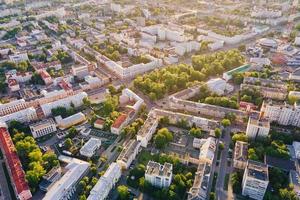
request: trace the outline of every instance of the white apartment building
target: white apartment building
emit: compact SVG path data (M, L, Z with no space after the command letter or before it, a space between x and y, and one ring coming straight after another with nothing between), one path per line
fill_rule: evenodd
M36 138L44 136L54 132L57 131L56 126L56 125L53 119L47 119L36 123L29 126L32 134L34 138Z
M234 87L226 82L224 79L218 78L214 78L216 79L210 79L210 80L206 82L206 84L210 91L219 95L224 95L225 93L229 93L233 91L234 89Z
M99 149L101 145L101 140L96 138L90 138L87 143L85 143L83 147L80 150L80 154L89 158L93 156L96 152L98 148Z
M295 153L296 158L299 159L300 159L300 142L294 141L292 145Z
M188 193L188 200L207 200L208 195L208 191L211 175L212 169L211 164L210 162L200 161L200 162L197 169L194 180L193 185L190 189Z
M131 164L134 159L135 159L137 154L138 154L139 150L141 144L140 141L138 141L134 139L133 139L128 142L128 143L124 145L123 149L120 154L116 161L122 169L128 169L128 168Z
M2 116L10 114L27 108L26 104L24 99L22 99L18 100L11 101L9 102L10 103L0 104L0 116Z
M20 122L28 122L32 121L37 120L37 115L36 111L34 107L30 107L16 112L14 112L10 114L0 117L0 122L6 122L6 123L11 121L16 120Z
M61 107L70 108L72 102L75 107L78 107L82 105L83 105L83 99L88 96L87 93L83 92L80 92L80 93L72 95L73 96L67 96L66 98L60 99L59 100L47 103L41 105L41 107L45 116L50 116L51 114L51 110L54 108Z
M263 200L264 195L266 191L269 181L268 168L267 164L262 163L250 160L248 160L246 168L244 174L242 184L242 194L256 200Z
M55 16L59 18L63 18L66 14L66 12L64 8L64 7L60 8L59 8L55 10L44 11L40 14L32 16L33 17L37 20L38 20L51 16Z
M89 163L78 159L65 156L61 155L58 159L69 164L65 167L66 172L64 174L48 191L44 197L43 200L71 200L72 195L76 192L76 187L81 178L88 172L90 165Z
M272 122L276 122L281 125L290 125L298 127L300 127L300 106L295 103L294 105L290 105L286 103L280 104L269 101L270 102L264 101L260 111L263 117L269 119L271 123Z
M186 53L191 53L192 51L196 51L200 50L200 43L197 41L190 41L186 42L176 43L174 44L175 48L176 55L177 53L178 55L182 56Z
M212 137L210 137L206 139L205 140L201 146L200 149L199 160L203 160L207 162L211 162L212 163L213 161L216 149L216 139Z
M263 119L259 119L256 117L254 117L250 116L248 122L246 132L246 134L249 138L254 139L261 137L267 137L269 133L270 129L270 124L269 120Z
M61 130L69 128L74 125L76 125L80 123L85 121L86 119L85 115L81 112L77 113L68 117L64 118L64 119L60 116L55 117L55 120L57 124L58 128L62 129Z
M72 71L73 76L75 76L81 79L84 78L84 77L89 75L89 71L88 66L83 64L84 65L76 65L72 66L71 73Z
M20 62L29 60L28 57L27 53L20 53L18 54L10 55L9 57L10 61L15 62L13 63L18 63Z
M141 106L144 102L145 101L131 90L127 88L126 88L122 90L122 94L119 99L120 103L122 104L126 103L130 101L134 101L135 102L133 106L129 106L132 108L136 111L138 111Z
M244 170L246 168L248 157L248 143L240 141L236 141L235 146L234 153L233 164L234 168L240 169Z
M189 124L190 126L195 125L203 130L210 132L211 131L218 127L219 127L219 123L216 121L194 116L181 113L157 109L152 109L148 114L148 116L144 124L138 132L137 135L137 140L141 141L141 146L146 147L148 143L151 139L154 133L155 132L159 122L159 119L163 117L167 117L171 123L175 124L182 120L186 120Z
M162 66L162 64L163 64L161 59L155 58L149 55L145 55L151 60L149 63L143 63L132 65L128 67L124 67L120 64L109 59L105 57L105 59L103 59L99 62L104 63L105 66L112 71L118 76L123 79L133 77L139 74L142 74L148 71L153 70Z
M100 178L96 184L90 192L90 194L87 199L88 200L105 200L109 194L110 191L115 185L118 181L121 175L121 169L119 165L115 162L112 162L109 167L106 171L104 175Z
M146 168L145 175L145 180L155 187L163 188L171 186L173 165L169 163L164 163L164 165L162 165L159 163L153 161L149 161Z
M153 135L155 132L159 122L158 118L156 117L154 112L152 111L151 110L148 114L148 116L144 124L140 129L137 134L137 140L141 142L141 146L146 148Z
M186 40L186 36L184 34L184 30L174 25L165 26L160 24L157 25L149 26L142 28L142 32L148 33L148 34L152 35L157 36L157 40L167 40L177 42L183 42Z

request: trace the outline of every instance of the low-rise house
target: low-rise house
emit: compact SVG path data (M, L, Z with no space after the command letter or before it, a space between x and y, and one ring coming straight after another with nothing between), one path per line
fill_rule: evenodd
M64 129L70 128L72 126L76 125L85 121L86 121L86 119L85 115L81 112L77 113L68 117L64 118L64 119L60 116L55 117L55 121L56 121L58 127L63 130Z
M149 161L146 168L145 175L145 180L155 187L163 188L171 186L173 165L169 163L164 163L164 165L162 165L159 163L153 161Z
M103 129L105 122L104 120L99 118L100 119L97 119L94 123L94 127L99 129Z

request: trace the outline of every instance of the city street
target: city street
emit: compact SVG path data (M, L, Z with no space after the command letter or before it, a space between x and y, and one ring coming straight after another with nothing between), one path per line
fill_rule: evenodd
M0 160L0 200L11 200L10 192L9 191L8 184L6 180L6 178L3 167L2 166L2 162L3 164L4 160Z
M227 128L225 130L224 138L221 138L222 143L223 141L224 147L224 148L221 153L220 162L218 168L219 169L218 174L216 185L216 195L218 200L224 200L229 198L227 198L228 196L227 191L224 190L224 182L226 174L229 173L230 169L230 167L228 167L227 160L229 150L229 146L231 139L230 134L230 130L231 129Z

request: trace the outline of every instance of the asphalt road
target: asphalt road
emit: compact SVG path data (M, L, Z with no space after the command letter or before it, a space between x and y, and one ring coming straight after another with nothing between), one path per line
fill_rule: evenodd
M5 161L1 160L0 161L0 200L9 200L13 199L11 198L9 190L8 185L4 172L2 165L2 163Z
M224 200L228 199L227 191L223 189L223 188L225 181L225 177L228 172L229 172L230 168L227 164L227 161L229 149L229 145L231 141L230 133L230 129L228 127L226 130L225 128L224 138L221 138L221 142L222 141L224 145L224 149L222 150L219 165L218 169L219 167L218 175L216 183L216 195L218 200Z

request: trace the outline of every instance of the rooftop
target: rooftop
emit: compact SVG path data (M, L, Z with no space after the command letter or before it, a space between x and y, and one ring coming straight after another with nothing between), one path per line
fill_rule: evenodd
M268 181L269 180L268 173L268 165L264 163L259 162L251 160L248 160L247 167L246 167L248 175L248 177L250 177L264 181Z
M170 177L172 175L172 171L173 167L172 164L168 163L164 163L164 165L162 165L159 163L153 161L149 161L147 165L147 168L145 174L157 176L165 176Z
M246 162L248 159L248 143L240 141L238 141L235 143L234 156L234 160L242 161Z

